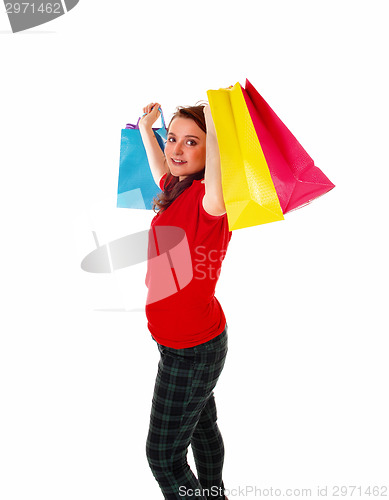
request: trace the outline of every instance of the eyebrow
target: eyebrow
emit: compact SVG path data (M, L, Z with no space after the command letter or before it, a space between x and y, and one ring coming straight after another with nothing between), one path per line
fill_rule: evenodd
M185 135L185 137L190 138L188 137L193 137L199 139L199 140L201 139L197 136L193 135ZM177 135L171 132L169 132L168 135L172 135L175 136Z

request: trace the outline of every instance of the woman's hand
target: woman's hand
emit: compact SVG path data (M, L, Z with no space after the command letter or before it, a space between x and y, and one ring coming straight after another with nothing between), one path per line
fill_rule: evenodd
M207 133L207 134L211 134L216 135L216 131L212 115L210 106L209 105L205 105L203 109L203 111L205 118Z
M209 104L206 104L203 109L204 114L205 116L209 116L211 113L211 112Z
M146 128L144 129L151 128L152 128L152 126L158 118L160 115L159 109L160 105L159 103L151 103L149 104L143 108L144 116L142 116L139 122L139 127Z

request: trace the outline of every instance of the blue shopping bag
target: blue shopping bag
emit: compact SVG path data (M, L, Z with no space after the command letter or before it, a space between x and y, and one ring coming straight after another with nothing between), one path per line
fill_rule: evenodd
M140 117L136 125L131 124L127 124L125 129L122 129L121 135L120 159L117 198L117 208L130 208L152 210L153 198L161 192L160 188L156 184L153 178L139 129ZM161 128L152 128L161 149L163 152L167 138L167 131L163 114L160 107L162 125L161 123Z

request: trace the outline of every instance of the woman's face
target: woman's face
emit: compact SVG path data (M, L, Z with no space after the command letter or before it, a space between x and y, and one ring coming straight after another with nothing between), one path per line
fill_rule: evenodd
M187 176L202 170L205 166L206 154L206 133L201 130L194 120L187 118L177 117L173 119L170 125L164 152L171 174L178 177L180 181Z

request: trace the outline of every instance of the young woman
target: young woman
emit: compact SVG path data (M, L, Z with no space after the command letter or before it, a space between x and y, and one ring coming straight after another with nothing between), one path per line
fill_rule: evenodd
M214 126L209 106L179 107L168 126L167 142L163 154L155 137L152 126L159 116L159 103L151 103L144 108L144 114L139 125L154 180L163 192L154 201L153 210L157 206L159 211L152 221L150 231L154 235L164 226L179 228L186 237L180 241L187 248L190 264L190 275L188 280L188 268L177 262L174 245L178 241L173 237L165 237L166 241L149 240L149 246L159 247L159 253L173 275L176 289L156 296L160 300L147 300L146 309L149 330L159 349L160 357L154 391L146 449L148 462L166 500L225 500L222 472L224 457L224 443L218 427L215 401L213 390L223 369L228 348L226 319L222 308L214 294L222 263L232 234L229 230L222 189L219 150ZM161 272L149 263L146 279L150 298L151 290L166 285L168 278L158 280L154 277ZM189 445L192 447L198 478L191 471L186 458Z

